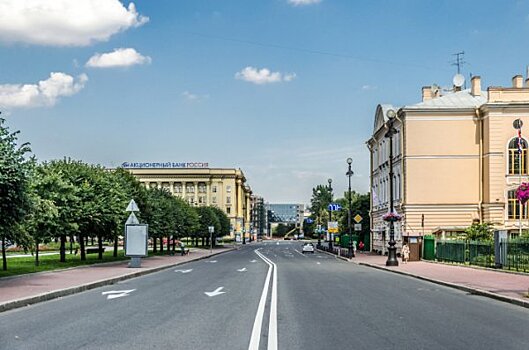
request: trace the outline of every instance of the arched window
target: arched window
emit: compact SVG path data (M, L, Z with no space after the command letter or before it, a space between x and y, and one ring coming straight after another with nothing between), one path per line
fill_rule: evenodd
M512 190L508 191L508 219L520 219L520 215L522 215L521 219L527 219L528 217L528 206L527 204L522 206L518 199L517 199L515 194L516 190Z
M509 164L508 169L508 174L511 175L520 175L518 174L527 175L527 144L525 140L521 139L520 143L521 153L520 151L517 136L509 141L508 152L508 160Z

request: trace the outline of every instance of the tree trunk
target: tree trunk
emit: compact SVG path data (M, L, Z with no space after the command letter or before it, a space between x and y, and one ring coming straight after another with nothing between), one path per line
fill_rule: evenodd
M118 239L116 235L116 238L114 240L114 246L113 257L117 257L118 255Z
M79 233L80 254L80 256L81 261L86 261L85 243L85 238L83 234L81 233Z
M164 250L163 239L163 237L164 236L160 237L160 254L163 254Z
M203 248L205 244L205 240L204 237L201 237L201 242Z
M206 238L206 246L210 246L210 240L209 236L207 237Z
M157 251L157 239L155 236L153 239L153 253L157 253L158 249Z
M66 262L65 246L66 242L66 235L62 234L60 237L60 262Z
M103 259L103 240L101 235L98 235L98 246L99 250L98 255L98 259L101 260Z
M37 239L35 242L36 246L35 253L35 266L39 266L39 242Z
M69 243L70 243L69 245L70 255L74 254L73 253L73 241L74 236L72 233L69 237Z
M170 237L172 236L169 236L167 240L167 245L166 249L169 255L170 251L170 240L171 242Z
M176 243L174 238L173 236L172 247L172 252L174 256L175 253Z
M2 251L3 270L4 271L8 270L7 269L6 249L5 244L5 237L2 237L1 247Z

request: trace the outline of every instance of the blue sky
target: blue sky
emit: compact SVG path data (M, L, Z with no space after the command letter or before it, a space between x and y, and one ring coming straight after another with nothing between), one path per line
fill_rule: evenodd
M391 103L398 106L420 102L420 87L434 83L449 87L456 68L450 65L456 52L465 51L464 75L481 75L483 87L509 84L512 76L524 73L529 61L529 1L376 1L324 0L295 5L288 0L134 0L135 8L117 0L29 0L25 5L42 12L28 20L23 4L16 0L0 0L0 107L11 128L21 130L21 140L31 142L33 150L40 160L69 157L113 167L127 161L208 161L212 167L241 167L254 191L272 202L309 202L311 188L331 177L337 194L346 189L346 157L353 157L353 189L368 192L369 162L365 142L370 136L377 103Z

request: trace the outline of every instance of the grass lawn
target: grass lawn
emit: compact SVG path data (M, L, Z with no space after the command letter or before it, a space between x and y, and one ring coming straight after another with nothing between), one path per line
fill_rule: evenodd
M124 256L124 251L120 250L117 257L113 257L113 251L104 252L102 261L98 259L98 254L87 254L85 262L80 260L80 255L66 255L66 262L63 263L59 262L59 255L39 256L39 266L35 266L35 257L29 257L11 258L7 260L7 271L0 270L0 278L10 276L53 270L79 266L131 259Z

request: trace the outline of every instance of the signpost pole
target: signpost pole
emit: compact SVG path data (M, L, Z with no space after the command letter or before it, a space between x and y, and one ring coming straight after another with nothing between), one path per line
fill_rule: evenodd
M210 253L212 253L213 241L214 226L208 226L208 230L210 235Z

